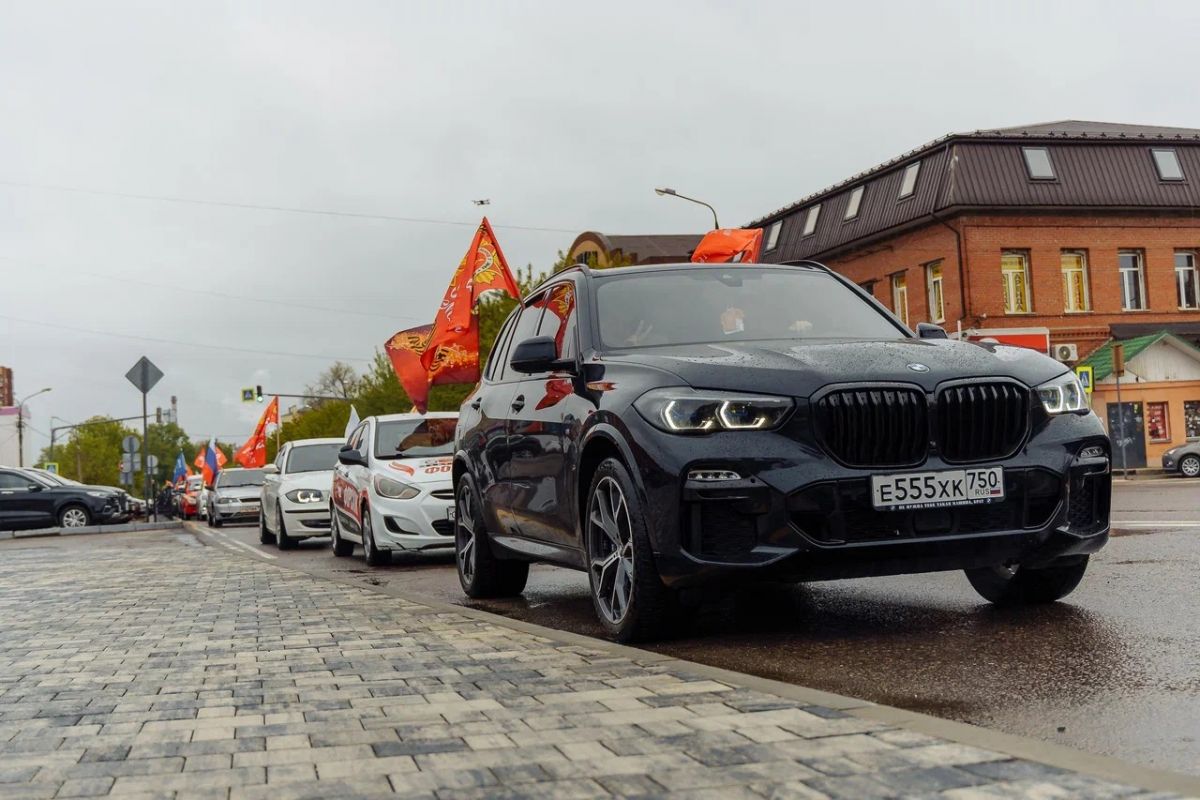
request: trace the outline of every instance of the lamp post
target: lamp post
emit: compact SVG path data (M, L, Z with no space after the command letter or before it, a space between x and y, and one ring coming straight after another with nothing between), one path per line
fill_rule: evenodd
M714 223L714 229L720 228L716 210L709 204L700 200L680 194L675 189L663 187L664 188L655 188L655 193L662 197L667 195L676 197L704 206L712 212Z
M37 396L51 391L52 387L48 387L31 394L20 400L17 404L18 413L17 417L18 441L18 466L23 468L23 433L24 425L23 421L24 409L24 404L29 400Z
M51 425L50 432L50 452L51 460L56 460L55 450L57 430L75 427L69 421L57 416L50 416ZM55 427L53 424L56 420L67 424Z

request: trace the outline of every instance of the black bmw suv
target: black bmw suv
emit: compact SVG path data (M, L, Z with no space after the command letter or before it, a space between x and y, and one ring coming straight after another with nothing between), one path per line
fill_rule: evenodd
M1080 583L1090 555L1107 542L1111 486L1109 441L1075 376L1060 363L1028 349L952 341L936 326L921 325L916 336L862 289L816 263L791 265L669 265L596 271L575 266L541 284L504 324L480 385L461 407L454 464L457 559L461 585L471 597L520 594L532 560L588 570L595 609L607 630L622 642L658 637L673 623L681 589L747 578L800 581L962 569L978 592L992 603L1053 602Z

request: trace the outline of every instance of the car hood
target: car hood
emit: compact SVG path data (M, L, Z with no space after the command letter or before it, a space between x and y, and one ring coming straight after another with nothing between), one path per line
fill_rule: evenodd
M806 397L827 385L854 382L906 382L931 390L945 380L979 377L1009 377L1033 387L1067 371L1062 364L1035 351L1018 347L947 340L906 339L881 341L830 341L798 343L794 341L725 342L714 344L647 348L639 352L615 354L605 358L607 362L636 364L672 372L692 387L719 390L748 391Z
M412 484L451 483L453 458L449 456L404 459L380 460L378 472Z
M328 492L333 482L333 470L327 470L306 472L284 475L281 480L281 487L285 492L297 489L308 489Z
M254 499L258 499L261 488L260 486L236 486L238 487L219 488L214 491L216 497L227 497L236 498L241 500Z

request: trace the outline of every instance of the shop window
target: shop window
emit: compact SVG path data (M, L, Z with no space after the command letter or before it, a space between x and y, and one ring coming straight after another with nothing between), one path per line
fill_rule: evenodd
M1029 257L1028 251L1008 250L1002 252L1001 260L1003 287L1004 306L1006 314L1027 314L1032 312L1030 292Z
M1188 440L1196 440L1200 439L1200 400L1184 401L1185 434Z
M944 322L945 317L943 287L942 262L938 261L925 266L928 301L928 311L931 322L939 323Z
M1164 402L1149 402L1147 406L1147 428L1149 440L1156 443L1165 443L1171 440L1169 424L1168 404Z
M1087 256L1085 251L1079 250L1063 250L1060 257L1063 282L1064 302L1064 312L1085 312L1090 310L1090 301L1087 271Z

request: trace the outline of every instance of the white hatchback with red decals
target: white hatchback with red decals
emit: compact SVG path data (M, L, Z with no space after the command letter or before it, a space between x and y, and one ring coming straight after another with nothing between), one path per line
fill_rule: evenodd
M356 427L339 453L331 494L331 543L336 556L351 556L357 543L362 545L367 564L387 564L393 551L450 548L454 546L452 456L457 413L426 413L385 415L367 417Z

